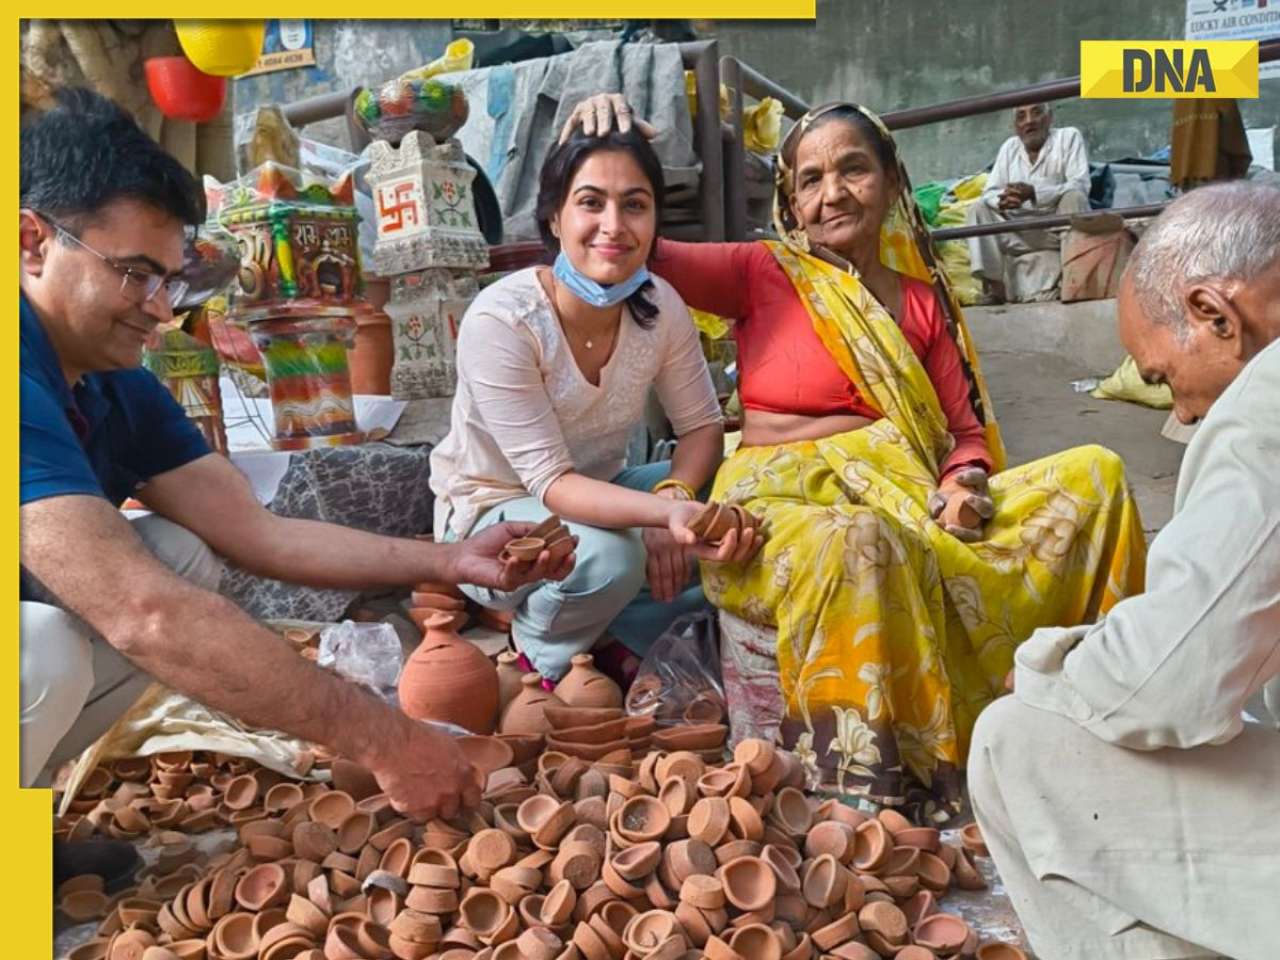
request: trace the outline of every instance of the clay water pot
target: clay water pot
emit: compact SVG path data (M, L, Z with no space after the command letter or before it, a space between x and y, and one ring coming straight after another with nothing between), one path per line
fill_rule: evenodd
M592 655L579 653L571 658L571 669L557 684L555 692L562 702L571 707L617 708L622 706L623 698L621 689L613 680L594 668Z
M468 622L468 616L465 609L453 610L444 610L433 607L411 607L408 612L408 616L417 628L425 633L429 625L433 625L456 632L462 630Z
M459 636L453 628L451 615L441 612L424 620L425 631L423 640L403 668L398 686L400 706L413 719L442 721L457 724L475 733L493 733L498 707L498 675L493 663L476 647Z
M970 928L964 920L954 914L936 913L921 920L915 927L914 938L916 943L933 951L937 954L949 954L958 951L963 947L971 932Z
M563 702L554 694L541 688L541 675L529 672L522 677L522 690L511 702L503 713L500 728L502 734L544 735L551 730L551 726L545 714L546 709L551 706L560 707L564 706Z
M980 947L977 952L977 960L1027 960L1027 956L1024 951L1014 945L1002 943L990 943Z
M509 649L499 654L497 658L497 672L499 680L499 711L504 711L509 704L520 692L523 672L519 666L519 654Z

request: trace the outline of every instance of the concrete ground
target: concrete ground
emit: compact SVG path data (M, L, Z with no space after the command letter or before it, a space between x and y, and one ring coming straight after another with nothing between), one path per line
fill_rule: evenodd
M1099 443L1123 457L1148 538L1166 524L1171 516L1176 480L1184 446L1164 438L1159 432L1169 413L1126 402L1096 400L1071 388L1072 381L1109 375L1125 356L1114 331L1112 300L1078 304L1024 304L965 311L978 348L993 404L1013 465L1082 444Z

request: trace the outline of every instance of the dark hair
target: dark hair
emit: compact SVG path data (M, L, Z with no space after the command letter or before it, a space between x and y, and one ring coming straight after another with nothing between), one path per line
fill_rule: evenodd
M634 128L625 133L614 130L603 136L587 135L577 130L569 140L556 146L547 156L541 169L535 214L541 239L549 253L554 256L560 252L560 241L551 231L551 220L563 206L574 178L584 162L593 154L603 151L614 151L628 154L636 161L653 191L655 210L655 229L662 219L665 188L661 162L649 142ZM625 300L640 327L650 328L659 311L646 295L654 287L650 281Z
M821 126L834 121L842 121L856 128L863 137L870 143L883 170L888 174L896 176L898 167L898 160L894 144L885 136L877 125L853 106L841 105L821 114L813 120L805 131L804 135ZM803 135L790 145L789 156L785 157L788 165L794 168L799 145Z
M93 215L115 199L129 198L150 204L187 224L199 224L204 218L204 194L195 177L138 126L130 114L114 102L85 88L66 88L57 92L57 107L26 120L20 131L20 206L56 217L71 229L80 230Z

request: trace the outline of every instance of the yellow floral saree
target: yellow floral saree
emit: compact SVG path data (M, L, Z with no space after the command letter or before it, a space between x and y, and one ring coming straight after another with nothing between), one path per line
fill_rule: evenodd
M917 816L941 821L960 810L962 774L976 715L1002 690L1015 647L1039 626L1085 623L1143 586L1145 540L1119 457L1100 447L1082 447L997 473L989 483L996 508L981 542L966 544L945 533L930 517L925 503L938 484L939 467L954 444L929 377L892 317L851 270L811 254L780 224L786 242L769 245L805 304L820 338L881 419L863 429L814 441L740 449L721 465L713 496L746 507L765 521L766 541L756 559L742 567L704 565L704 588L713 603L745 621L777 630L777 668L785 709L783 740L799 752L814 779L830 788L888 805L910 807ZM928 241L901 168L902 195L882 233L882 260L899 271L933 283L944 299L974 382L975 408L990 411L975 350L941 271L927 266ZM1000 465L1004 457L998 429L988 413L985 421L992 454Z

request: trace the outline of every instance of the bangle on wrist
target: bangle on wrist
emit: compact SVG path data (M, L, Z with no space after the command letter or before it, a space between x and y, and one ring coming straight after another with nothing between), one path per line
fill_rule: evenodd
M672 489L681 494L681 499L692 501L697 499L696 491L688 484L681 480L674 478L668 478L659 482L652 488L651 492L657 494L664 490Z

